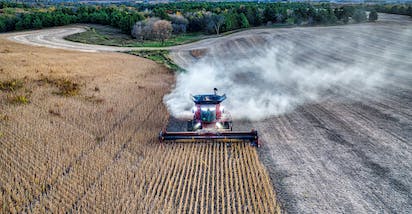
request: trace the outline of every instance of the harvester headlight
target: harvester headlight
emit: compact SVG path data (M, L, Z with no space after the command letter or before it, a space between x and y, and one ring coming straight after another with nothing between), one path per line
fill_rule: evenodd
M194 127L196 129L200 127L201 125L201 123L197 123Z
M195 113L197 111L197 107L195 105L192 109L192 113Z
M223 127L223 125L219 122L216 123L217 128L222 129Z

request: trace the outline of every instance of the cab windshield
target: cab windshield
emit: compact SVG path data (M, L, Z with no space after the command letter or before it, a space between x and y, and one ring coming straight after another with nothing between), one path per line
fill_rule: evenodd
M202 105L201 108L201 120L204 122L211 122L215 121L216 117L216 110L215 105Z

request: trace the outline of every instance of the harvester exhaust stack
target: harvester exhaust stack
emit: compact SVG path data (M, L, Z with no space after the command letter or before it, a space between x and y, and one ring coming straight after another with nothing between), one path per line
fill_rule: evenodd
M214 94L194 95L192 98L195 104L192 110L193 115L193 119L187 122L187 132L169 132L163 129L159 134L159 142L166 142L170 141L177 142L189 142L191 143L207 141L232 143L241 142L250 142L251 145L259 147L259 144L257 131L253 130L249 131L232 131L232 122L231 115L227 112L225 112L224 107L219 104L226 99L226 94L218 95L216 87L214 90Z

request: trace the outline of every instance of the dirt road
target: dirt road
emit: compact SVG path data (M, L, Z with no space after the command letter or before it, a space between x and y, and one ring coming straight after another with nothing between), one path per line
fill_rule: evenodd
M69 26L58 27L46 29L5 34L9 40L29 45L41 46L50 48L54 48L87 52L95 52L99 51L104 52L121 52L126 51L143 49L148 50L158 48L136 48L120 47L99 45L95 45L72 42L64 39L66 36L86 31L87 25L73 25ZM162 49L168 49L167 47Z

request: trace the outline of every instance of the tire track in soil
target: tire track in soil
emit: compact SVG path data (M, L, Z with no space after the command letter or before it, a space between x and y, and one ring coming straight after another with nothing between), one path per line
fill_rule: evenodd
M126 142L122 144L120 150L117 151L114 156L110 164L105 166L103 170L98 174L96 179L91 183L88 185L86 189L81 196L78 197L72 205L71 209L68 211L65 212L67 213L73 213L74 209L77 207L79 202L86 196L90 189L92 189L97 183L104 175L109 169L111 166L115 165L118 160L119 160L121 155L127 148L132 141L132 137L129 137L129 138ZM139 132L144 126L144 124L151 116L155 110L156 109L152 109L146 116L144 120L142 121L142 125L137 127L134 132L135 133ZM134 112L132 110L136 109L137 108L134 108L130 110L128 115L130 115ZM160 102L157 104L159 105L162 103ZM115 123L114 128L116 125ZM143 103L138 103L141 104Z
M115 133L115 130L119 128L122 123L122 122L127 120L139 106L143 105L143 102L139 103L129 110L128 114L125 115L114 124L113 125L111 130L103 136L101 140L96 144L94 144L94 146L83 152L68 165L65 169L60 177L56 179L53 183L47 186L47 188L31 201L29 201L25 207L26 212L30 210L32 210L34 205L40 202L40 198L43 197L47 197L48 194L61 178L62 177L67 177L70 173L74 163L79 163L83 160L89 155L93 153L100 147L101 147L107 142L107 138L110 134Z
M396 191L406 196L412 205L412 200L411 193L408 186L407 186L401 181L393 177L390 168L382 165L371 158L366 154L367 149L359 147L359 143L358 145L351 142L347 141L345 136L350 136L353 140L353 142L360 142L369 146L365 148L371 148L376 147L376 143L371 141L369 136L360 136L353 131L347 124L328 111L319 105L313 105L314 108L311 111L311 117L315 119L316 126L325 130L328 139L332 141L350 148L350 151L354 153L361 161L363 165L371 170L373 174L379 177L382 183L389 181L390 186ZM379 194L375 194L387 208L388 207L393 213L397 210L393 208L393 204L385 202L385 199ZM376 111L366 111L359 114L365 117L369 114L376 117ZM388 117L378 117L379 119L387 120ZM365 109L366 105L361 105L361 108ZM327 125L324 121L330 121ZM385 149L376 149L382 151ZM375 123L378 119L374 119ZM371 106L369 109L373 109Z

